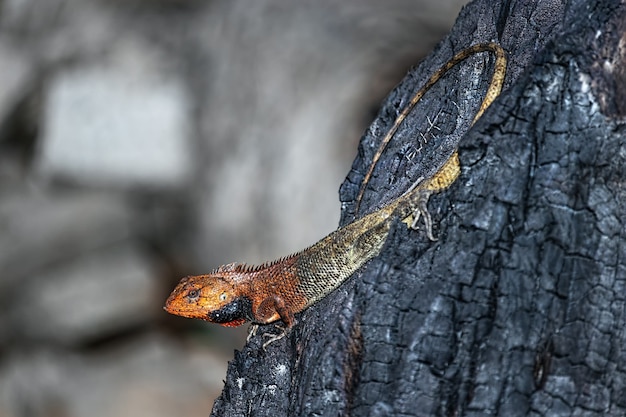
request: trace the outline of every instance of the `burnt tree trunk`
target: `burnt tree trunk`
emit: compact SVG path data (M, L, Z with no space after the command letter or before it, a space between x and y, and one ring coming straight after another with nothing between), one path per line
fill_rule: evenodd
M361 140L358 158L341 190L344 224L352 220L359 185L380 141L411 96L437 68L458 51L478 42L498 41L507 52L509 60L504 92L472 128L468 127L487 86L494 60L487 54L476 55L457 66L424 97L391 142L374 172L358 216L374 209L406 190L425 150L446 135L460 135L461 177L447 190L434 196L429 203L439 241L430 243L423 232L411 231L398 222L380 255L328 297L300 315L290 335L262 350L260 336L251 340L230 364L224 390L214 407L213 416L419 416L626 415L626 207L626 62L626 4L619 1L476 1L465 7L450 34L387 98L378 117Z

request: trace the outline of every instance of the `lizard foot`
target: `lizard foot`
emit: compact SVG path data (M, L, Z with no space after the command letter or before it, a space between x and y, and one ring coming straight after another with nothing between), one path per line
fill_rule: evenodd
M248 342L255 336L259 326L258 324L253 324L249 327L248 332L248 334L246 338L246 342Z
M278 329L279 333L278 334L266 333L265 332L262 336L265 338L269 338L262 345L263 350L272 343L281 339L285 337L287 333L288 329L288 327L282 326L278 324L275 324L274 327Z
M419 192L413 214L413 221L410 226L411 229L416 230L418 229L418 224L420 217L424 217L424 223L426 230L426 234L428 238L432 241L437 241L437 238L434 237L432 229L432 219L427 206L431 193L430 191L423 191Z

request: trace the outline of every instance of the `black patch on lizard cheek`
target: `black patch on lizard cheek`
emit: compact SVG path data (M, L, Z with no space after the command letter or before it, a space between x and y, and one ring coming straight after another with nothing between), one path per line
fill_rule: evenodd
M249 321L253 319L252 312L252 301L247 297L242 296L235 299L219 309L209 312L207 316L210 321L214 323L228 323L240 319L244 319Z

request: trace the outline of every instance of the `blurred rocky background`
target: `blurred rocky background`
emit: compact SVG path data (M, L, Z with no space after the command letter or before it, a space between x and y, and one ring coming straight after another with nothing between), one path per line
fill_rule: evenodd
M0 417L75 416L206 416L220 390L233 347L242 346L244 333L167 315L161 308L165 297L181 276L205 272L227 261L261 262L298 250L335 229L339 218L338 189L355 155L358 139L376 113L380 101L410 67L448 31L464 0L301 0L0 0Z

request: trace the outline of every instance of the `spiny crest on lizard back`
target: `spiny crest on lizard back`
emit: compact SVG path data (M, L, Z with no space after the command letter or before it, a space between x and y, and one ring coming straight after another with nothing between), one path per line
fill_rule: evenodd
M224 274L229 275L229 273L241 273L245 274L258 272L265 269L275 266L284 262L295 258L302 254L306 250L304 250L285 256L275 260L256 265L254 265L243 263L238 263L234 262L220 266L212 271L210 275L215 275Z

